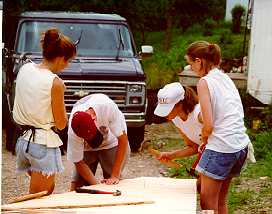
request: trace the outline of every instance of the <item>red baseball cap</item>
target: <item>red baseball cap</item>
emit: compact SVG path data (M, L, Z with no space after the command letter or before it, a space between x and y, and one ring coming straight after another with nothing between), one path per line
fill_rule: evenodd
M71 126L76 135L82 138L87 141L95 137L97 130L97 128L94 122L94 120L91 116L91 115L83 111L78 111L73 114L72 122L71 120Z

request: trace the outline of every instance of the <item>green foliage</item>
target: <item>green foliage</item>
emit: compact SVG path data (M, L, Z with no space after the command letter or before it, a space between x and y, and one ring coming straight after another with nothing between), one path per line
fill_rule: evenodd
M257 159L255 164L250 164L248 163L242 173L242 177L245 177L255 179L258 177L262 177L266 176L271 178L272 180L272 156L266 156L266 159L261 159L255 158ZM256 147L253 148L256 150Z
M272 105L269 105L267 106L262 110L260 119L261 119L262 122L261 127L262 130L271 130L272 128Z
M206 36L211 36L213 34L212 31L217 25L215 21L213 19L209 18L205 20L203 24L204 30L203 35Z
M231 12L232 14L232 32L235 33L240 33L240 29L242 20L245 13L245 8L241 5L237 5L234 7L233 8Z
M230 30L228 29L225 30L220 33L219 42L221 45L228 45L233 43L233 42Z
M161 87L169 82L178 80L178 74L183 68L186 64L184 57L187 48L189 44L195 41L200 40L204 40L215 43L219 44L221 48L223 58L241 58L243 54L243 34L232 34L229 29L229 24L225 24L221 22L218 27L213 21L207 21L209 25L212 32L212 36L202 36L205 30L204 25L197 24L193 25L184 32L180 30L173 30L172 40L171 47L168 52L163 51L162 43L164 34L161 32L148 32L146 35L146 39L145 43L148 44L153 45L154 49L154 55L149 59L143 61L143 63L147 77L147 86L152 89ZM139 39L139 34L135 34L136 36L137 46L140 47L141 43L141 39Z
M189 35L189 34L196 35L202 34L204 31L204 26L201 25L197 23L198 24L195 24L191 26L187 29L185 33Z
M272 157L272 132L270 131L267 131L263 132L255 134L252 132L249 133L250 138L254 147L254 151L256 159L265 159L271 157Z

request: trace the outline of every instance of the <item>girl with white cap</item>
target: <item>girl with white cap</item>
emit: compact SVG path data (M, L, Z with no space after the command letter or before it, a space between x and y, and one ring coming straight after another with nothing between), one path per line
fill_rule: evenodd
M165 85L158 93L158 105L153 113L161 117L165 117L169 120L171 120L178 129L187 147L175 151L167 152L162 152L158 159L162 161L168 161L173 159L191 156L197 154L199 145L201 144L201 137L200 135L202 127L201 121L202 122L200 110L200 106L198 103L198 98L195 92L192 88L188 87L183 87L179 82L176 82Z

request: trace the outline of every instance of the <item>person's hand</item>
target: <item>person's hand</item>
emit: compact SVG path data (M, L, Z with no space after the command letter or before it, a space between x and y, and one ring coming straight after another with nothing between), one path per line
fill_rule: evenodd
M118 177L111 176L111 177L107 179L104 179L100 182L103 183L104 183L108 185L118 184L120 180Z
M171 152L161 152L159 156L158 155L157 159L162 162L167 162L173 159L172 154Z

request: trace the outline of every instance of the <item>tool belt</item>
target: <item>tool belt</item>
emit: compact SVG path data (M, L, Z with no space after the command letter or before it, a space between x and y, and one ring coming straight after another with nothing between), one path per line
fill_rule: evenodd
M41 128L36 128L36 127L29 125L22 125L16 124L16 125L19 130L19 136L23 136L27 131L31 130L31 132L30 136L28 140L27 148L26 149L26 153L28 153L29 147L29 145L31 141L33 142L35 141L35 137L36 131L38 129L43 129ZM53 131L57 134L59 134L59 132L57 128L55 127L51 127L52 132Z
M19 136L23 136L27 131L31 130L31 132L30 136L28 140L27 148L26 149L26 153L28 153L30 141L32 140L33 143L35 139L35 135L36 129L43 129L41 128L37 128L33 126L27 125L18 125L17 123L17 126L19 130Z

